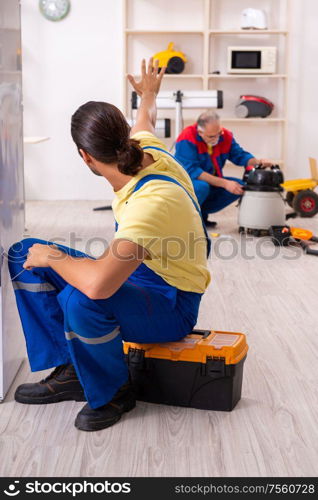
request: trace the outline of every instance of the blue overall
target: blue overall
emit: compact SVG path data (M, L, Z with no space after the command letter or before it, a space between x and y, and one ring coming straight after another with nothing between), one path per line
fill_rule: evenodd
M109 402L117 391L128 380L128 369L124 358L122 340L140 343L164 342L180 340L191 331L196 323L202 294L183 291L168 284L159 276L142 263L121 287L108 299L93 300L65 281L62 277L49 267L35 268L29 271L22 269L29 249L34 243L53 244L43 240L28 238L13 245L9 251L9 268L26 342L28 357L32 371L44 370L63 364L73 363L89 404L93 408L97 408ZM86 256L81 252L56 243L63 252L75 257ZM135 191L146 181L144 177L136 186ZM168 176L167 181L178 182Z
M214 213L219 211L223 209L241 197L241 195L236 195L230 192L223 188L213 186L204 181L196 179L192 181L193 183L194 189L200 205L202 213L204 220L208 215L210 213ZM236 182L242 185L245 183L240 179L233 177L224 177L224 179L231 180Z
M199 134L197 124L193 124L185 128L176 140L176 156L188 173L192 180L197 198L200 204L204 219L207 218L208 214L218 212L239 198L239 196L233 194L222 188L210 186L206 181L197 179L204 171L214 175L243 184L241 180L234 177L224 177L222 171L227 159L237 165L248 167L248 162L254 155L244 150L236 141L233 136L232 132L222 127L222 134L219 139L217 144L213 146L213 151L209 154L207 145Z

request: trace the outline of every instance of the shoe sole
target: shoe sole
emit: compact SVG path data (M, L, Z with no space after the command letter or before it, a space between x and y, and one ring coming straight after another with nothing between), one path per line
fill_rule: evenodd
M82 423L80 421L81 419L77 417L75 421L75 427L80 430L88 432L102 430L111 426L118 422L121 418L124 413L130 411L135 408L136 404L136 400L129 402L125 407L122 412L115 417L111 419L104 420L100 420L93 422L88 422L86 421Z
M17 394L15 394L15 401L24 404L48 404L61 402L66 401L72 401L82 402L87 401L83 393L71 393L66 392L64 393L59 393L55 395L50 395L42 397L35 397L33 398Z

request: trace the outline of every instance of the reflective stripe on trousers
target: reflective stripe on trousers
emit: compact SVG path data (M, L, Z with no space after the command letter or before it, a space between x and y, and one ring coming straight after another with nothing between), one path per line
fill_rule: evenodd
M99 344L111 341L119 335L120 335L120 330L119 326L118 326L111 332L101 337L93 338L86 338L72 331L69 332L65 332L65 336L67 340L71 340L75 338L79 339L82 342L89 344Z

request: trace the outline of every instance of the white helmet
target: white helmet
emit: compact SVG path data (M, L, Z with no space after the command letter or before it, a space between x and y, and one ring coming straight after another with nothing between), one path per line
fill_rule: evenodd
M247 8L242 11L241 16L241 28L244 29L267 29L266 15L264 11L260 9L248 8Z

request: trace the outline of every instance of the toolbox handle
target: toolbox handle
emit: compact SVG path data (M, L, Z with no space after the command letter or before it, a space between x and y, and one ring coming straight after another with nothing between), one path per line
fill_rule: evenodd
M211 331L212 330L197 329L195 329L190 333L202 335L203 340L204 339L208 337L210 335Z

